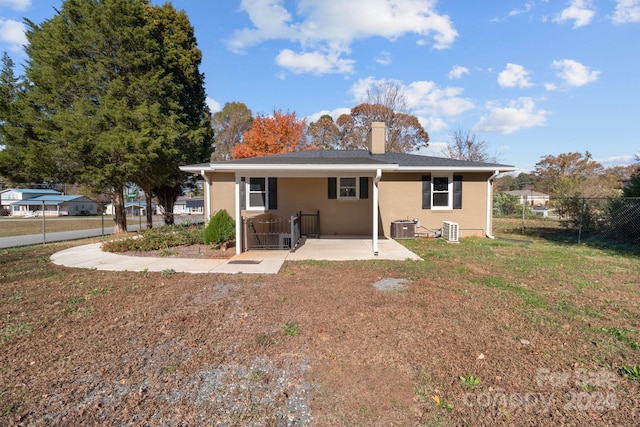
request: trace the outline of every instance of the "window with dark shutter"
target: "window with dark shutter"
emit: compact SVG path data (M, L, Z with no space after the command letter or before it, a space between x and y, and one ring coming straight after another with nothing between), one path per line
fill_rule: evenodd
M337 178L335 177L329 177L328 180L328 198L331 199L337 199Z
M278 208L277 199L277 178L273 177L268 177L268 210L275 210Z
M369 180L368 177L360 177L359 182L359 195L360 199L368 199L369 195L368 191L369 189L368 184Z
M453 209L462 209L462 176L458 175L453 175Z
M422 209L431 209L431 176L427 175L428 176L422 176Z
M241 177L241 181L239 191L240 189L240 196L239 194L240 200L240 209L245 211L246 207L246 179L245 177Z

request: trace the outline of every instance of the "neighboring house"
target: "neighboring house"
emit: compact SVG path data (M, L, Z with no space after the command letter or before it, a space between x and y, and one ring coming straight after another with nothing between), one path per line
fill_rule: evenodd
M130 202L125 202L125 210L127 216L146 216L146 201L132 201ZM115 215L115 212L113 203L105 205L105 215ZM155 208L154 204L151 208Z
M174 204L173 213L176 215L186 215L197 214L202 215L204 212L204 198L200 197L180 196Z
M97 202L94 201L84 196L76 195L71 195L67 196L61 195L44 195L12 203L11 208L12 215L17 216L40 216L43 212L45 216L68 216L91 215L97 215Z
M519 203L524 205L525 203L531 207L545 207L549 206L550 196L547 194L531 190L512 190L510 191L505 191L504 193L518 197Z
M0 209L6 209L13 213L15 209L11 208L14 203L42 196L61 195L61 193L57 191L48 189L32 189L10 188L0 192ZM22 215L27 214L27 207L23 205L16 209L19 212L24 212Z
M491 237L492 215L492 181L498 174L515 170L514 166L442 158L400 153L385 153L385 123L374 123L368 139L369 150L309 150L269 156L184 166L181 170L202 175L205 181L205 218L224 208L236 221L236 242L242 242L243 222L238 220L255 217L268 213L275 217L288 217L300 212L319 212L320 236L371 236L373 252L377 254L379 236L391 236L392 223L402 220L415 220L419 227L434 230L443 228L443 221L457 222L461 236L482 235ZM246 249L242 244L236 244L237 254Z

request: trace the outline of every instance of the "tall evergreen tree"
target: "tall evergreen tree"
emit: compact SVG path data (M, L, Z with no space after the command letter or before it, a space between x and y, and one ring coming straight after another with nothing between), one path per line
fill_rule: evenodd
M0 176L6 177L9 181L21 183L31 181L39 181L39 177L34 175L26 166L25 133L21 122L19 105L21 92L21 85L19 80L15 75L14 70L15 64L5 51L2 58L2 68L0 72Z
M197 46L193 28L184 12L177 10L169 3L156 7L147 6L146 11L152 37L157 41L157 51L153 53L159 73L157 81L149 81L147 91L156 107L148 119L154 123L148 134L149 138L145 156L139 158L140 162L134 181L144 190L147 202L147 223L150 228L152 224L151 194L155 194L164 210L166 223L170 224L174 222L172 212L175 201L182 192L187 175L179 171L179 165L204 161L210 157L213 132L210 126L210 113L206 103L204 88L204 76L199 70L202 55Z
M55 16L39 25L28 22L26 53L29 57L26 69L26 105L31 108L22 111L33 131L29 151L37 154L32 160L45 170L54 171L67 180L85 183L95 189L112 191L115 210L115 233L126 231L126 220L123 191L128 182L136 182L150 194L152 186L175 186L182 177L177 164L192 157L207 159L210 142L208 120L201 79L185 80L183 76L201 76L198 71L200 52L195 47L195 39L187 41L196 60L190 60L180 48L180 37L193 32L184 14L180 15L170 6L154 7L146 0L65 0ZM168 24L161 11L177 16L187 30L181 31ZM183 93L187 88L199 95L189 96Z

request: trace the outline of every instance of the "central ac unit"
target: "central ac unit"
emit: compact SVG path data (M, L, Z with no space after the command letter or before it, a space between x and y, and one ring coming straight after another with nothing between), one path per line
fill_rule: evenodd
M443 221L442 230L442 237L448 242L458 242L459 238L459 224L454 222L447 221Z

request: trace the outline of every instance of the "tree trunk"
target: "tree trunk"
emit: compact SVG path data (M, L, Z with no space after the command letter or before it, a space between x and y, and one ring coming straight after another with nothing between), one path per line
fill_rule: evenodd
M175 202L182 193L182 186L178 184L174 186L164 186L154 189L154 193L158 199L158 203L163 207L164 211L163 213L164 217L164 221L166 225L174 225L174 217L173 210Z
M115 222L113 234L119 234L127 232L127 222L125 204L124 191L124 187L121 185L117 185L114 189L113 199L114 215L114 220Z
M153 228L153 217L152 196L151 191L149 191L145 190L146 213L146 219L147 229L149 229Z

